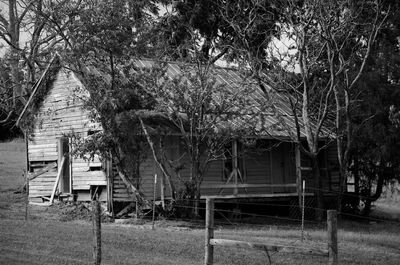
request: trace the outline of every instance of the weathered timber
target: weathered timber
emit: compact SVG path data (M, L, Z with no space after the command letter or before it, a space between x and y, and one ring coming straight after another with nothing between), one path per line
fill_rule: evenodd
M265 243L249 242L235 240L223 239L212 239L209 243L215 246L223 246L243 248L260 250L265 251L271 251L287 253L293 253L313 255L322 256L328 256L328 250L320 248L309 248L297 246L290 246L270 244Z
M337 231L337 214L336 210L328 210L327 213L327 224L328 242L329 260L328 264L331 265L337 265L338 263L338 252Z
M130 203L119 212L116 215L117 218L119 218L125 215L130 211L133 210L135 204L134 203Z
M52 169L57 167L57 162L56 164L55 162L51 164L40 170L39 171L32 174L30 174L28 179L31 180L32 180L45 173Z
M296 183L284 184L250 184L246 183L240 184L230 183L226 184L222 183L210 183L210 182L201 185L201 188L215 189L226 188L262 188L281 187L296 187L297 185Z
M92 217L93 227L93 256L94 264L96 265L100 265L101 263L101 252L102 254L101 247L101 212L100 203L98 200L94 200L92 204L92 209L93 213Z
M210 198L206 198L206 209L205 240L205 260L204 264L207 265L212 265L213 263L213 256L214 248L212 242L212 241L214 237L214 200Z
M29 220L28 219L28 215L29 201L29 175L27 171L24 171L26 178L26 197L25 214L25 221Z
M55 194L58 186L58 184L62 174L64 165L66 160L64 156L61 161L61 164L59 166L57 177L55 181L54 187L53 188L50 199L50 203L53 203Z
M298 196L297 192L293 193L273 193L248 194L228 195L211 195L201 196L202 199L208 198L221 199L228 199L247 198L269 198L292 197L296 197ZM306 196L310 196L314 194L312 193L306 193Z

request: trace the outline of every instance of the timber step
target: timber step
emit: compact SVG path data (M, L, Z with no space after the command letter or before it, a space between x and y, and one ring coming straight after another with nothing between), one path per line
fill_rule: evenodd
M59 201L64 201L62 200L67 199L71 197L73 198L73 194L67 193L62 193L54 196L57 198L58 198ZM45 196L40 196L40 198L41 198L43 202L48 201L52 200L51 199L51 195L47 195Z

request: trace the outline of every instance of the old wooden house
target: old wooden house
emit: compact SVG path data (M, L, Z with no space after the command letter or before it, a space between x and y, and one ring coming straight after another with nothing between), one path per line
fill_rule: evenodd
M63 65L60 59L56 56L35 86L27 105L17 121L21 124L28 119L34 122L26 129L28 169L30 173L29 194L30 201L40 201L48 199L68 197L80 201L90 201L95 193L99 194L102 201L106 201L111 205L116 202L126 202L133 201L124 182L110 165L96 156L90 160L70 156L73 138L90 136L93 132L101 130L101 126L91 119L89 111L83 107L82 98L89 96L85 91L85 87L79 76ZM232 155L227 158L211 162L205 174L201 189L202 196L213 196L223 198L256 198L288 200L297 198L301 190L301 180L305 179L307 183L307 194L312 195L314 191L314 182L310 174L311 166L307 158L301 154L299 148L292 140L291 133L287 128L295 129L295 125L291 116L289 107L284 105L284 99L280 99L283 104L278 108L281 113L281 120L276 119L276 115L264 115L265 131L256 137L246 141L232 140L232 144L229 148ZM162 173L150 154L141 165L140 173L141 179L139 190L150 200L153 196L154 175L158 174L159 180L156 185L157 199L170 197L170 190L162 187ZM323 177L323 188L328 191L338 189L338 177L336 148L329 146L320 153L321 170ZM240 78L233 69L216 68L215 73L217 79L235 89L240 82ZM178 158L183 152L178 136L170 136L165 140L170 159ZM178 74L180 70L177 64L170 63L167 70L172 74ZM329 131L325 130L321 141L330 141ZM180 174L184 176L190 173L188 168L182 168ZM138 62L145 67L152 63L143 60ZM283 118L285 128L280 127ZM253 96L262 97L261 93Z

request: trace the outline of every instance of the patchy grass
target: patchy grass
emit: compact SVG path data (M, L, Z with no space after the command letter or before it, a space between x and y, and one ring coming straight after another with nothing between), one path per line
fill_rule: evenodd
M2 258L2 264L87 264L92 262L92 228L90 222L82 221L62 222L41 217L36 218L27 222L4 217L0 219L0 254ZM204 252L204 231L200 229L182 229L177 222L171 222L170 227L166 221L160 221L156 223L156 230L151 230L151 224L139 225L102 224L102 238L103 264L149 264L162 265L169 264L198 265L203 264ZM397 264L400 257L400 251L398 247L400 245L399 224L378 223L370 226L365 230L361 228L356 232L340 228L339 233L339 264ZM215 238L226 238L256 242L273 242L286 245L311 246L325 246L326 230L318 228L313 230L310 226L306 231L306 240L302 244L300 240L300 232L298 227L289 228L262 226L244 227L220 227L215 232ZM215 264L269 264L267 254L259 251L222 247L216 247L214 253ZM327 258L323 257L294 254L269 253L273 264L327 264ZM348 227L358 223L345 223Z
M26 161L25 144L23 139L18 139L8 142L0 142L0 192L19 188L24 184L25 180L23 174L26 167Z

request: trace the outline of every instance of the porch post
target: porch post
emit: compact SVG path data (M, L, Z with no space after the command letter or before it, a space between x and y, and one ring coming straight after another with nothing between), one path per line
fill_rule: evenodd
M112 159L110 158L106 160L106 167L107 185L107 207L109 212L113 214L113 179L114 177L112 167Z
M234 188L234 195L237 195L238 193L238 156L237 143L237 139L234 139L232 145L232 149L233 167L233 174L235 187Z
M295 157L296 175L297 193L298 195L299 205L301 205L302 184L301 167L301 161L300 144L302 143L296 143L295 146Z
M58 171L61 166L61 162L64 156L64 139L65 138L61 137L57 139L57 145L58 159L57 163L58 167ZM64 185L63 172L61 172L61 180L59 183L59 190L62 192L64 192Z

